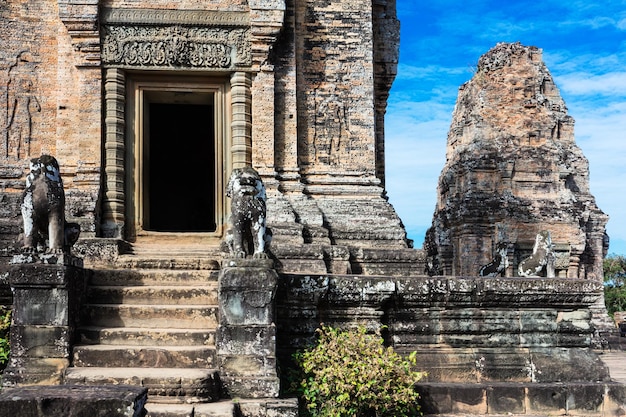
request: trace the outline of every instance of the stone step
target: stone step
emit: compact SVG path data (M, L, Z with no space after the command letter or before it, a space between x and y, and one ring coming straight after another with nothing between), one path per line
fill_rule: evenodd
M298 402L296 398L277 399L275 398L260 398L258 399L252 399L222 400L218 402L210 403L188 404L167 404L151 403L149 398L145 407L148 413L147 417L263 417L298 417Z
M127 286L162 285L191 286L203 285L210 282L217 282L219 274L219 270L190 270L180 269L176 270L166 269L137 269L133 270L123 269L95 269L90 280L90 285Z
M215 346L215 331L208 329L192 329L154 328L148 329L144 328L122 327L99 327L92 326L88 327L78 328L79 344L86 344L121 345L144 346Z
M216 366L216 353L214 347L206 346L128 346L106 345L78 345L73 348L73 365L77 367L108 367L171 368L208 368Z
M70 385L89 385L124 384L142 386L148 389L149 403L188 403L211 402L219 400L222 389L217 371L212 369L186 368L141 368L95 367L70 367L65 372L64 383Z
M229 400L225 400L213 403L201 404L155 404L148 402L145 407L147 411L147 417L233 417L237 416L235 409L235 404Z
M170 286L157 285L143 286L89 286L87 293L87 303L112 304L155 304L168 305L173 304L186 306L208 304L215 305L218 303L217 296L217 282L205 283L201 286Z
M221 267L221 258L218 256L186 256L174 255L170 256L162 253L160 254L130 255L122 255L115 261L115 266L120 269L159 269L182 270L219 270Z
M81 317L84 323L98 327L138 327L150 329L157 328L216 329L218 322L218 307L214 305L198 305L190 306L168 305L136 305L114 304L88 304L83 306Z

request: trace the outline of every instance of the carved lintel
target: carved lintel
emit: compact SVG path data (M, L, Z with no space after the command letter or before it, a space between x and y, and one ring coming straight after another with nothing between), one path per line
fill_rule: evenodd
M102 16L103 27L102 34L103 63L108 66L130 68L142 67L161 68L232 69L251 66L249 14L245 12L236 12L180 10L128 9L103 9Z
M182 25L150 26L116 25L104 27L102 60L105 65L127 67L177 67L214 69L223 69L250 66L249 30L244 28L187 27Z

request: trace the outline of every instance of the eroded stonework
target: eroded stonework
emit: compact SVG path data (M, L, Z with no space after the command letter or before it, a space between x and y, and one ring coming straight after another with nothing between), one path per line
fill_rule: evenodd
M589 168L587 160L574 140L574 123L548 69L542 61L540 49L519 44L501 43L481 57L474 77L461 87L448 136L446 162L439 179L437 206L425 244L430 256L431 274L474 275L493 258L498 244L509 241L507 276L516 276L519 264L531 254L538 233L545 230L551 234L556 276L602 280L602 261L606 247L605 227L608 217L597 206L589 188Z

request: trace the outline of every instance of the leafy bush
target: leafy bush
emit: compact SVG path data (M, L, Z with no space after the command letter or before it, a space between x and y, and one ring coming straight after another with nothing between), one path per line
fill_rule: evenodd
M11 321L11 312L9 308L0 307L0 370L4 369L9 357L9 329Z
M306 403L306 410L312 417L353 417L380 416L401 417L419 414L418 394L414 389L414 385L426 374L411 370L415 364L416 351L406 359L394 352L392 348L384 346L382 337L367 333L364 327L345 331L325 326L318 330L319 342L314 348L295 354L295 359L305 375L300 384L299 390Z
M605 303L608 311L611 316L617 311L626 311L626 256L611 254L605 258L603 262Z

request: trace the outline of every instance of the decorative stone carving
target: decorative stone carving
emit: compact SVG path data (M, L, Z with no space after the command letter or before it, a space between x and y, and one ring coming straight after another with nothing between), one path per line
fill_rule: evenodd
M25 50L20 52L16 57L14 63L9 67L6 88L6 124L4 138L5 157L13 156L19 158L30 155L30 146L32 138L33 116L35 112L41 112L41 105L37 96L35 88L36 80L34 76L33 57L30 51Z
M105 65L129 67L157 67L166 68L177 67L215 69L222 69L238 67L249 67L251 63L251 53L250 32L246 18L240 13L229 13L162 10L107 10L104 15L105 24L103 34L102 60Z
M479 276L484 277L493 277L502 276L509 264L508 263L507 254L508 246L508 242L499 242L496 246L496 253L493 260L487 264L481 267L479 271Z
M341 100L335 93L335 87L331 86L331 91L325 96L319 100L316 100L315 125L315 133L314 137L316 161L326 164L337 165L340 163L340 154L343 148L350 139L350 125L349 114L346 103Z
M41 157L32 159L30 165L30 172L27 177L22 206L22 213L24 225L24 249L31 251L44 250L60 253L68 250L77 241L80 234L80 227L77 223L65 223L65 198L62 180L58 163L56 159L49 155L42 155Z
M553 246L550 231L544 230L537 234L532 255L521 262L518 267L518 275L524 277L537 277L545 267L547 278L555 278L555 263L556 257L553 250Z
M102 14L102 20L107 24L161 25L173 24L191 26L213 26L244 27L249 26L249 14L245 12L236 12L204 10L182 10L160 9L116 9L104 8Z
M270 240L271 236L266 226L266 193L264 185L260 176L251 166L233 170L228 183L226 195L232 199L231 212L231 228L228 233L227 240L231 255L235 258L245 258L250 255L256 258L267 258L266 250Z

